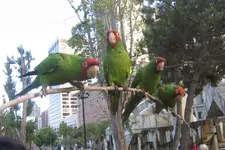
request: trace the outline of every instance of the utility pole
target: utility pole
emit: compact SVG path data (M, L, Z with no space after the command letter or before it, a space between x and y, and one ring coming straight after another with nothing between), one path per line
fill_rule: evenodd
M84 148L87 148L87 145L86 132L85 117L84 101L84 99L88 98L90 96L91 95L87 92L81 91L79 95L78 93L78 98L82 100L82 104L83 118L83 125L84 139L84 145L85 143L84 147L85 146Z

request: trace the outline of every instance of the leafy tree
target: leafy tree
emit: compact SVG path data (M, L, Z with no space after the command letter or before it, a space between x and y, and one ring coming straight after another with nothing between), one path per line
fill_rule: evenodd
M54 131L55 130L49 127L44 127L46 128L43 128L36 132L34 139L34 143L39 147L44 146L49 146L51 147L55 145L57 138L57 133Z
M34 132L36 128L36 122L31 120L27 122L26 131L26 141L29 145L30 150L31 148L32 141L34 141Z
M140 13L139 9L142 4L137 4L136 1L131 0L117 0L119 1L111 0L81 0L81 4L76 8L75 8L70 0L68 0L71 6L74 10L78 17L80 21L77 25L72 28L72 37L68 41L69 46L75 49L75 53L82 55L95 57L102 61L104 57L105 49L105 36L106 30L111 29L115 29L119 31L121 35L123 43L131 58L135 60L140 53L145 51L140 48L141 44L137 44L136 40L142 38L135 35L141 29ZM121 116L116 117L111 117L111 125L113 129L114 137L120 137L115 139L116 143L116 149L125 149L125 138L123 132L123 126L121 120L120 121ZM102 85L104 84L103 72L103 68L100 66L98 78L98 82ZM79 16L82 12L83 16ZM125 37L125 34L130 35ZM116 120L112 118L119 118ZM106 98L107 96L106 92L105 94ZM122 113L118 113L119 116ZM119 122L114 124L113 122Z
M18 127L18 123L15 119L15 118L14 114L10 111L9 113L8 111L4 114L3 119L3 127L4 127L3 131L5 135L12 136L12 137L16 136L16 132L17 134L16 130Z
M148 0L148 5L143 9L144 17L144 21L146 26L144 32L144 42L148 49L149 56L156 55L164 56L167 60L167 65L170 65L169 69L165 70L163 79L164 83L169 82L174 82L178 83L182 82L185 87L188 88L188 94L184 119L190 124L191 109L193 104L193 99L202 89L205 84L210 82L215 87L225 74L224 63L225 50L224 45L225 21L224 17L225 11L223 8L225 1L220 0L218 1L200 1L192 0L188 1L174 0L166 0L168 1L161 0L157 1L153 0ZM182 136L181 149L189 149L188 146L190 138L190 131L187 125L183 124L182 129ZM155 8L149 5L155 3Z
M63 145L67 147L72 146L74 146L72 145L76 143L72 142L75 140L71 140L72 138L73 130L74 129L66 124L68 123L62 122L61 121L59 128L58 135L63 138L63 142L62 140Z
M34 58L32 56L31 51L26 50L23 47L23 46L16 47L19 54L19 57L11 61L18 66L18 71L19 75L25 74L25 73L29 71L30 67L30 64L33 59L34 61ZM26 139L26 121L27 115L29 115L32 111L33 105L34 103L30 100L29 99L27 103L27 101L23 102L23 120L21 126L21 134L23 142L25 143ZM24 89L27 85L31 83L31 77L25 77L21 79L22 83L22 88Z
M14 60L14 57L7 57L7 60L5 64L4 63L5 67L5 71L4 69L3 71L7 78L6 79L4 86L4 88L8 96L9 100L11 100L15 98L16 90L16 83L13 79L13 70L12 65L13 65L16 63L12 60ZM14 108L16 112L19 110L19 105L17 104Z

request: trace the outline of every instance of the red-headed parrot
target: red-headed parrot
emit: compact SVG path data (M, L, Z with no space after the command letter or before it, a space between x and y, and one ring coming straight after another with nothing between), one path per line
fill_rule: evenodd
M159 84L161 79L161 75L164 69L164 66L166 62L166 59L162 57L154 57L154 58L150 60L150 61L146 66L139 69L136 74L132 82L131 88L139 88L150 94L154 94L157 90L157 88ZM145 94L143 93L136 93L136 94L131 96L131 97L128 101L125 107L125 109L122 115L122 118L123 122L126 121L132 112L136 107L142 100L145 96Z
M76 55L67 54L63 53L52 53L46 58L38 65L34 68L34 71L32 71L20 76L20 77L24 77L33 75L37 75L35 79L32 83L19 93L15 96L20 96L25 94L33 89L37 88L41 86L42 86L42 90L44 96L46 93L47 86L53 86L63 84L68 82L74 86L76 86L80 88L83 88L83 84L79 81L82 81L93 78L97 75L100 63L96 58L82 58Z
M183 97L184 97L186 92L185 93L185 89L178 85L172 84L167 84L160 86L158 89L157 93L157 97L163 102L164 106L160 104L158 104L156 103L155 113L159 114L162 109L165 108L168 112L168 108L172 108L172 110L175 106L177 101L181 101Z
M126 85L125 85L130 74L131 61L129 56L127 52L124 48L121 38L118 32L114 30L108 30L107 34L106 35L106 44L107 42L106 52L103 63L104 75L106 81L109 87L110 86L115 86L115 88L118 86L122 86L126 89ZM112 113L114 114L117 112L119 99L120 97L120 91L109 91L108 93L111 104L110 107Z

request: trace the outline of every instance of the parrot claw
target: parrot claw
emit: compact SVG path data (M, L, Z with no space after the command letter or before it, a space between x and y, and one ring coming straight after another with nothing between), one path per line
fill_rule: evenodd
M123 91L127 91L128 90L128 86L126 85L121 86L123 87Z
M73 86L77 87L79 90L84 90L84 84L83 83L79 81L75 82L73 81L68 82Z
M145 96L146 98L147 96L146 91L143 89L141 89Z
M41 99L42 98L44 97L42 96L46 97L47 93L47 88L46 87L42 87L41 91L42 91Z
M112 86L114 86L114 90L117 91L118 91L118 86L114 85Z

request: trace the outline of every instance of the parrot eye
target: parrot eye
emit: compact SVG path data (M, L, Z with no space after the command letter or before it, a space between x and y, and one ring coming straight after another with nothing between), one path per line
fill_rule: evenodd
M156 60L158 59L153 60L155 61L155 63L159 62Z
M87 62L85 60L82 64L82 66L87 67Z
M116 36L119 37L120 36L119 33L116 33Z
M178 94L178 90L176 88L174 91L175 94Z

